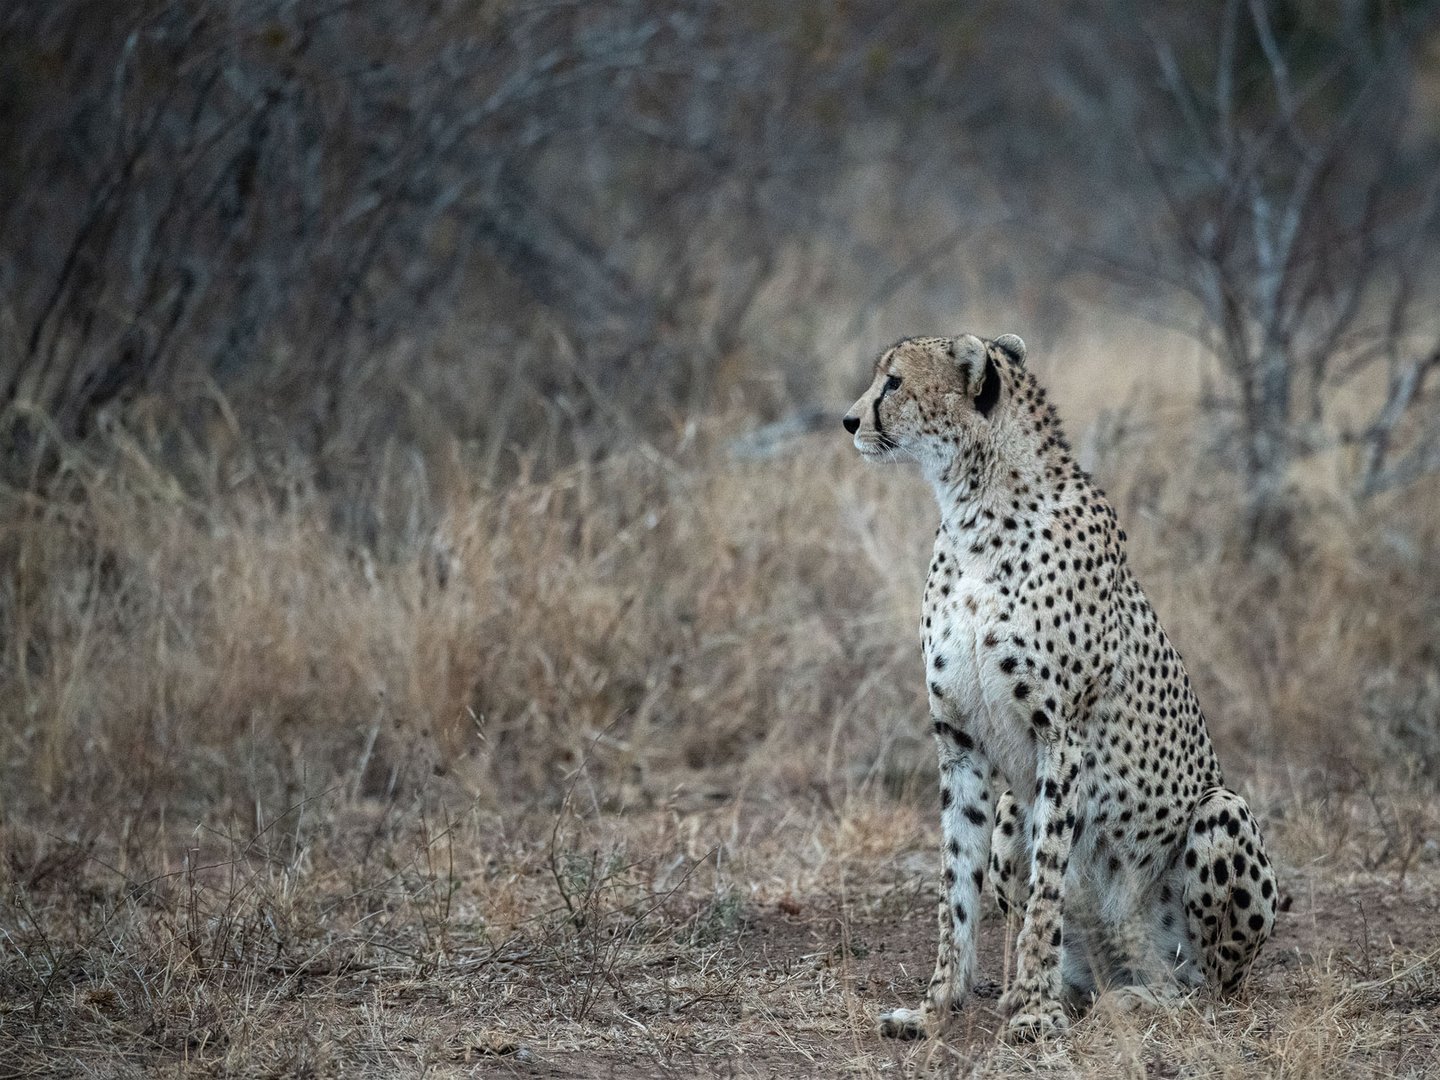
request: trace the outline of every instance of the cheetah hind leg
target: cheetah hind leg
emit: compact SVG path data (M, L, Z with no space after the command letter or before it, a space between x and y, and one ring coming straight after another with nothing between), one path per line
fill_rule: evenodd
M1267 856L1259 826L1244 799L1226 788L1213 788L1201 799L1191 820L1183 860L1185 876L1183 897L1188 937L1206 981L1223 994L1233 993L1244 979L1274 925L1278 899L1275 876Z

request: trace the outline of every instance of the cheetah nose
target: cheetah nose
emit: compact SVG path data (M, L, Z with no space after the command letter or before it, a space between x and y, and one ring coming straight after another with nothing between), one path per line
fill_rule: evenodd
M852 435L856 433L860 424L860 417L847 415L841 420L846 431Z

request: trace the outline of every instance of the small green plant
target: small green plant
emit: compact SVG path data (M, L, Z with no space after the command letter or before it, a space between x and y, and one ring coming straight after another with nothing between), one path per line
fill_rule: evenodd
M717 944L735 937L744 929L747 921L745 914L742 893L730 886L723 886L699 910L686 940L693 947Z

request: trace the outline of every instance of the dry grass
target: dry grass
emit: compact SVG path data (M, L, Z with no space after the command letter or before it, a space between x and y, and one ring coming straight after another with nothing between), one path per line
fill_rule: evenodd
M1359 515L1328 499L1322 475L1298 566L1247 557L1236 524L1235 493L1181 406L1149 392L1119 416L1080 368L1051 380L1130 531L1133 561L1190 665L1225 762L1267 821L1292 904L1248 998L1154 1017L1096 1017L1060 1046L1014 1050L998 1043L984 996L943 1045L895 1047L870 1034L875 1010L916 997L931 963L932 779L913 619L933 518L928 494L909 473L862 468L839 438L811 437L764 461L730 459L731 422L696 423L666 444L485 490L462 447L382 462L364 527L306 484L278 485L253 455L199 456L181 467L146 443L116 439L100 458L73 457L65 484L46 500L10 493L0 520L0 755L5 797L0 832L0 1075L426 1075L901 1074L927 1064L962 1075L1153 1076L1428 1075L1440 1054L1440 817L1432 800L1440 743L1435 625L1440 614L1440 518L1434 486ZM982 975L1003 981L1005 927L990 924Z

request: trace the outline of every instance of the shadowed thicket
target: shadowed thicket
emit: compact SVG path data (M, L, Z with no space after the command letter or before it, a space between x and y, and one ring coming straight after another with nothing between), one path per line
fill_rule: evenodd
M6 480L23 488L52 474L68 444L112 423L153 431L172 469L184 443L224 454L239 437L275 483L314 482L369 544L377 447L426 456L447 436L474 444L473 465L492 478L514 476L516 452L545 467L609 451L637 431L657 437L718 406L766 419L840 395L866 348L903 328L954 328L971 312L1023 330L1033 346L1060 346L1077 304L1113 299L1115 278L1142 284L1138 300L1159 318L1186 326L1219 360L1206 408L1243 477L1257 544L1279 545L1308 456L1337 444L1358 449L1346 484L1358 498L1413 483L1435 466L1435 324L1423 299L1436 281L1437 137L1432 121L1434 5L1306 7L1217 0L1211 20L1091 3L1063 13L1037 3L962 11L949 4L650 5L637 0L581 5L511 1L484 6L166 2L139 4L12 4L0 25L0 225L11 240L0 257L0 422Z

